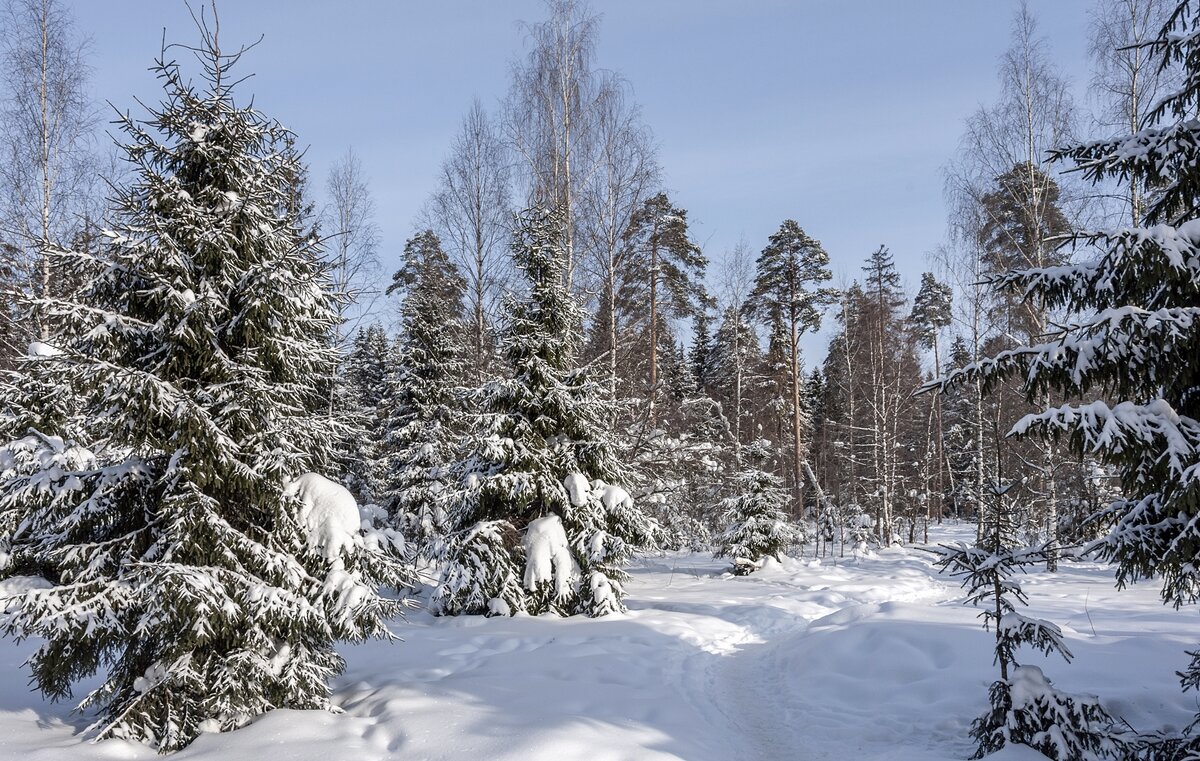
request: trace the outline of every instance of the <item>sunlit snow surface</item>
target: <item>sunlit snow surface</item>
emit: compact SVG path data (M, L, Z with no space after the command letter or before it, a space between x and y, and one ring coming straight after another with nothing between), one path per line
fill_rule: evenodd
M727 563L704 555L672 554L644 557L632 568L627 613L599 619L433 617L418 611L394 628L406 641L343 647L349 669L337 682L335 699L345 714L277 711L234 733L205 736L173 758L217 761L425 759L480 761L487 759L877 759L923 761L967 758L973 749L966 735L970 721L985 708L988 683L995 678L989 639L954 583L937 578L923 552L893 549L865 558L772 561L748 578L724 574ZM1180 693L1175 675L1200 637L1195 608L1176 612L1160 604L1153 583L1116 592L1110 569L1093 563L1065 563L1059 575L1033 574L1025 582L1033 614L1059 623L1077 660L1071 665L1030 655L1022 663L1040 666L1061 690L1098 693L1109 710L1142 730L1183 726L1197 709L1197 697ZM75 733L89 721L30 692L22 662L35 645L0 643L0 759L156 759L151 750L116 740L91 745ZM934 538L970 540L971 527L944 527ZM991 758L1015 761L1042 757L1024 749L1011 749Z

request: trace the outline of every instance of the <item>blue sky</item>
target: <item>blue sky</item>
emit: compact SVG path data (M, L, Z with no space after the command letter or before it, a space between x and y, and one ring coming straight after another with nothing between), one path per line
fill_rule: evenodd
M942 169L957 148L964 118L997 95L996 66L1007 45L1015 3L986 0L725 0L595 0L592 7L603 16L597 65L620 72L630 81L658 143L667 186L677 204L688 209L696 239L715 262L743 237L756 252L784 218L794 218L829 250L837 276L857 277L862 260L882 242L890 247L911 289L918 281L926 257L945 237ZM525 44L518 20L539 21L545 14L541 1L486 2L482 0L318 2L306 0L227 0L219 6L226 45L266 37L242 64L256 75L241 88L262 110L295 130L307 149L315 186L321 186L330 164L352 146L366 167L378 210L385 264L390 270L435 179L437 169L473 96L492 108L507 90L509 66ZM75 1L70 4L81 29L93 37L93 84L98 97L138 113L132 96L156 100L160 91L149 69L166 28L168 41L194 41L193 25L183 3L170 0ZM1095 0L1032 0L1030 6L1081 106L1086 104L1088 19Z

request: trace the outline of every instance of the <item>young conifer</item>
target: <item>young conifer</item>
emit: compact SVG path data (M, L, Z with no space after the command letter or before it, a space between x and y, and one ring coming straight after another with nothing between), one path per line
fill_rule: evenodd
M635 548L654 543L655 525L634 504L620 484L626 477L609 430L610 411L603 389L572 365L581 339L582 309L565 287L564 222L560 212L530 210L521 217L512 247L514 261L528 279L529 289L523 299L509 299L502 350L512 375L489 383L475 393L484 417L484 429L470 436L465 458L454 468L461 479L448 511L453 531L445 547L443 579L434 596L435 610L441 613L511 614L517 612L601 615L621 608L623 569Z

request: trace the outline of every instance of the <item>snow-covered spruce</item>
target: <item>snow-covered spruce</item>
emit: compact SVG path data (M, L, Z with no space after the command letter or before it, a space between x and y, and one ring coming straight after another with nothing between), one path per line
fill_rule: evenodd
M751 467L737 474L733 480L734 494L722 500L719 504L725 529L716 539L715 557L729 557L733 562L733 572L738 575L747 575L759 567L763 559L769 556L779 559L782 552L803 540L801 531L789 518L786 511L789 499L779 477L756 468Z
M936 563L946 574L961 578L968 595L964 603L980 607L985 629L995 630L995 662L1000 668L1000 679L993 684L989 693L990 709L972 723L971 735L978 744L974 758L980 758L1014 742L1031 746L1053 759L1064 761L1125 758L1129 748L1115 728L1115 721L1106 713L1094 696L1073 696L1056 691L1038 668L1020 666L1015 653L1021 645L1029 645L1045 654L1057 653L1069 662L1072 657L1056 624L1024 615L1016 609L1029 601L1015 575L1046 561L1046 547L1017 547L1018 512L1007 497L1011 484L996 483L991 489L992 501L981 528L981 539L975 547L963 544L943 545L930 550L938 556Z
M1122 495L1094 517L1097 525L1111 526L1107 536L1090 546L1104 559L1115 561L1118 586L1159 576L1164 601L1178 607L1200 599L1200 355L1200 204L1200 178L1193 169L1200 160L1200 121L1195 120L1200 94L1200 3L1180 3L1159 36L1140 45L1164 67L1180 67L1182 88L1161 100L1138 133L1073 146L1055 154L1093 182L1133 180L1148 189L1142 226L1075 235L1075 263L1014 270L997 279L996 286L1064 315L1040 343L1018 347L961 368L936 384L948 389L982 381L988 389L1011 377L1021 378L1028 399L1041 401L1047 391L1066 399L1084 398L1025 416L1011 433L1066 438L1079 456L1096 457L1119 472ZM1200 663L1194 661L1180 677L1185 690L1200 686ZM1194 739L1193 752L1200 756L1200 738Z
M382 402L386 395L391 349L386 332L380 324L372 324L357 331L345 360L333 407L335 415L344 423L353 423L362 429L361 435L354 435L343 445L338 464L343 474L342 480L361 504L376 504L381 500L383 447Z
M1113 720L1093 695L1073 695L1057 690L1039 668L1034 666L1017 666L1009 679L994 682L989 691L990 710L972 723L971 735L979 743L974 759L980 759L1009 745L1025 745L1056 761L1119 761L1130 758L1132 750L1121 738Z
M381 464L383 501L393 525L401 526L421 556L428 557L436 552L434 545L446 534L446 487L449 481L448 465L453 461L456 438L464 429L461 394L458 389L464 374L462 318L464 283L434 232L424 231L406 242L403 267L395 274L389 293L399 290L404 298L401 310L401 332L396 341L396 350L379 409L386 456Z
M11 400L25 419L20 438L0 445L0 527L9 560L3 573L30 566L44 567L53 585L11 597L1 626L8 635L40 639L30 662L35 686L54 699L68 697L75 682L101 671L103 679L79 704L96 715L95 736L129 738L167 751L185 746L202 731L235 729L272 708L332 709L328 681L344 667L334 642L391 636L385 625L402 603L377 595L379 586L403 586L409 579L394 535L360 535L345 490L312 474L283 489L291 477L328 468L346 431L327 414L336 356L331 344L335 315L316 240L306 234L293 201L301 166L287 132L255 111L234 105L230 67L239 56L218 53L214 36L201 30L205 88L196 90L174 62L160 60L155 68L166 89L164 104L145 122L120 119L133 178L114 192L113 228L98 251L60 252L59 258L88 284L75 302L52 303L65 328L48 342L59 351L29 364L36 382L21 386ZM52 399L27 397L66 388L80 409L58 409Z
M443 577L432 599L437 614L512 614L517 612L601 615L621 608L623 569L635 548L652 544L655 527L618 485L625 480L606 422L611 418L601 388L587 378L586 371L572 369L581 331L581 308L564 287L563 216L557 212L530 210L520 218L512 248L514 259L530 282L526 297L507 301L508 319L501 348L513 375L490 382L473 393L481 411L482 427L467 437L466 455L453 469L460 479L448 502L451 531L441 554ZM546 556L562 559L561 538L565 538L572 563L542 563ZM555 519L561 525L562 537L555 531Z

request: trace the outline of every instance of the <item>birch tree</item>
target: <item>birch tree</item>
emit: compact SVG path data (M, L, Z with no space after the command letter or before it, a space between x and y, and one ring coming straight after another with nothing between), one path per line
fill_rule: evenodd
M22 274L18 287L23 299L32 299L32 309L27 310L27 332L45 340L51 332L45 301L52 296L54 271L47 251L52 244L68 245L87 191L95 188L86 176L95 169L91 157L91 138L97 120L88 91L87 40L78 34L67 9L57 0L9 0L0 11L0 68L5 96L0 112L0 204L0 247L8 246L6 259L16 259L9 264Z
M1179 77L1174 67L1160 67L1145 44L1154 39L1167 22L1176 3L1165 0L1100 0L1096 4L1091 17L1089 54L1094 66L1090 87L1091 94L1099 103L1094 117L1097 127L1107 133L1117 130L1132 133L1142 128L1150 112L1164 95L1178 84ZM1134 226L1140 225L1144 210L1143 189L1136 174L1130 174L1124 181L1124 188L1117 194L1126 219Z
M593 106L597 85L593 64L600 21L581 0L549 0L550 19L525 26L530 45L525 60L514 66L512 87L506 103L506 131L525 171L527 198L529 205L562 210L565 225L564 276L568 289L573 288L576 272L581 189L591 174L593 157Z
M592 224L583 232L599 284L600 301L597 311L597 339L592 342L593 353L606 359L608 392L612 400L617 397L620 356L620 311L618 303L624 273L632 253L626 243L636 216L660 175L649 129L642 123L639 107L631 101L627 83L615 75L604 75L595 111L595 152L594 169L583 194L582 203Z
M343 295L338 306L338 342L343 348L364 318L370 315L379 292L377 281L381 267L378 255L379 229L375 221L375 206L363 167L357 155L350 148L331 168L327 181L328 204L325 215L325 228L329 237L327 256L335 290Z
M509 277L506 247L512 215L509 157L503 138L477 98L465 116L447 159L442 164L439 183L425 210L426 221L437 233L464 277L466 313L470 324L468 341L474 359L470 363L474 382L481 382L489 370L494 352L493 325L502 290Z

